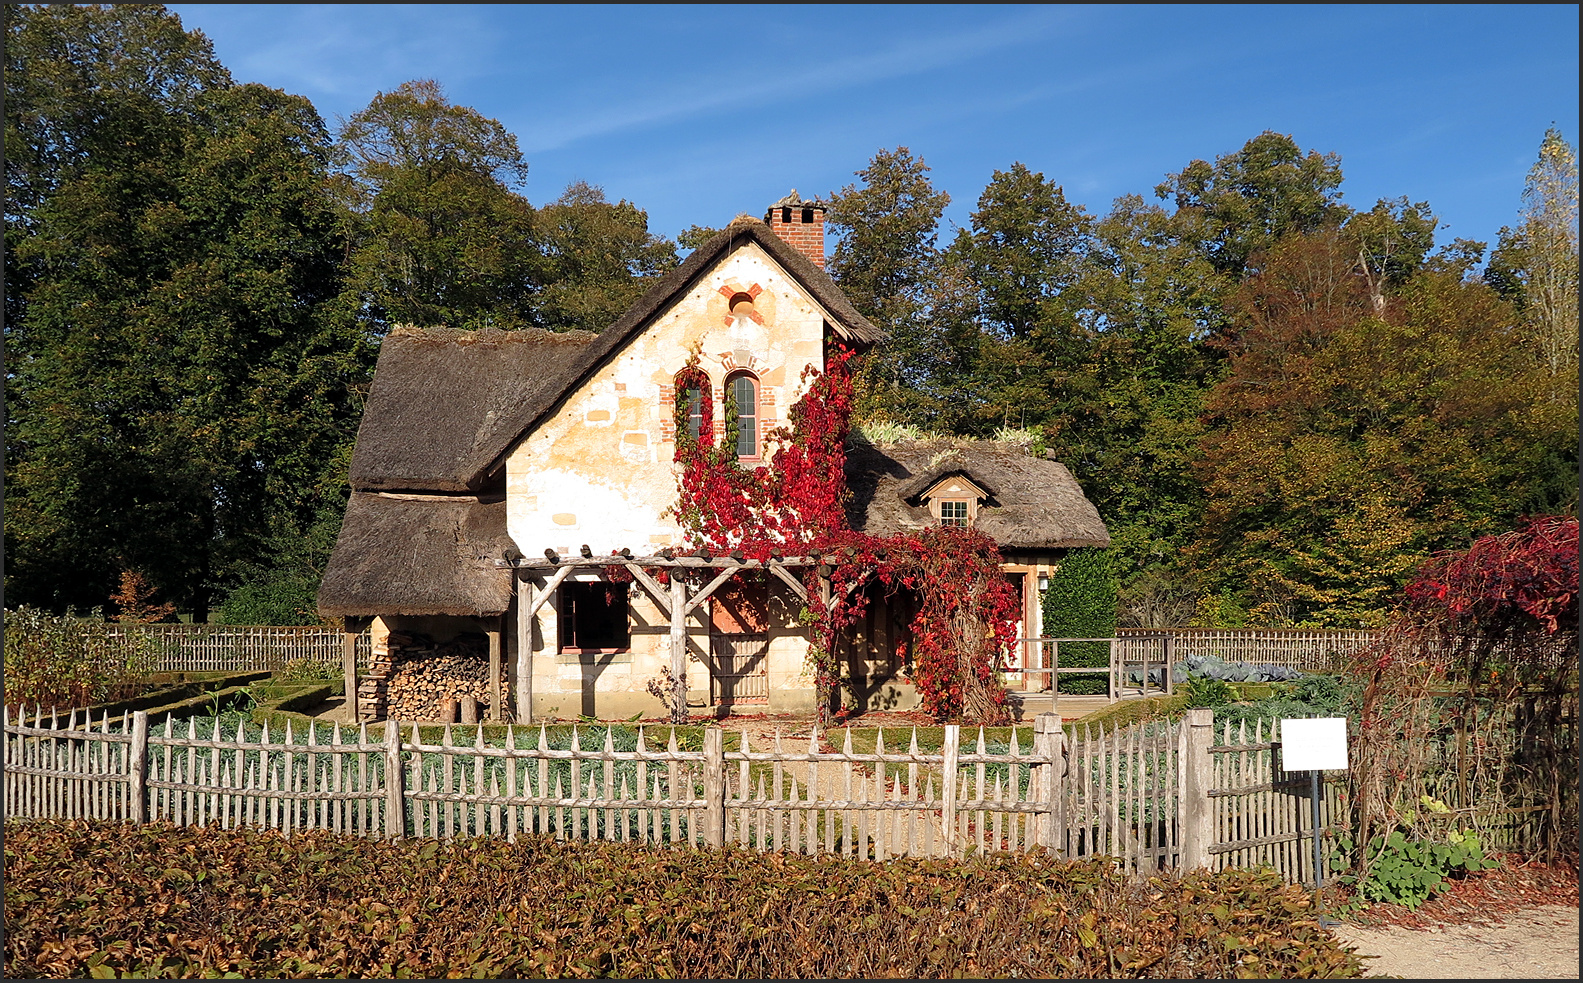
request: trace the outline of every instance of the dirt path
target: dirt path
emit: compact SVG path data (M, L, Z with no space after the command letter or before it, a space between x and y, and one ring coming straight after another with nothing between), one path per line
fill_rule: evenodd
M1335 935L1363 955L1369 975L1424 979L1538 979L1579 977L1579 912L1577 906L1547 905L1477 923L1457 924L1436 923L1425 927L1344 925L1334 929Z

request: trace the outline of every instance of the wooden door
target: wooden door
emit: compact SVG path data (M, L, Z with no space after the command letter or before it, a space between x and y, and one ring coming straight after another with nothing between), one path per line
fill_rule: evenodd
M711 699L717 705L768 702L768 584L758 580L744 580L740 576L715 592L711 599L712 617L710 655Z

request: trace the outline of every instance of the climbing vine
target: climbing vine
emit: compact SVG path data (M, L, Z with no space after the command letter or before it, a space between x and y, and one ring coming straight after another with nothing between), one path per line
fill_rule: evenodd
M1459 825L1500 836L1512 847L1553 855L1577 839L1577 674L1578 520L1567 515L1528 519L1516 529L1478 539L1466 550L1439 554L1426 563L1406 589L1406 603L1379 643L1354 657L1357 731L1350 748L1355 840L1362 844L1401 830L1418 839L1443 835L1444 824L1421 808L1423 798L1445 802L1457 811Z
M677 378L677 451L679 498L672 513L684 530L688 549L737 554L761 560L793 554L823 559L805 573L812 661L822 716L829 717L843 681L840 636L864 614L869 596L866 586L876 579L892 597L904 589L919 600L908 633L913 658L910 673L926 712L941 720L964 717L998 723L1006 717L1006 693L998 678L1015 638L1020 598L1000 571L1000 553L991 539L971 529L943 528L882 538L850 530L846 516L845 444L850 431L853 390L850 349L835 348L823 373L809 365L801 376L807 392L790 408L788 424L765 433L767 465L753 469L738 462L735 452L733 407L726 403L726 439L716 441L708 403L696 438L689 427L685 391L710 389L696 349Z

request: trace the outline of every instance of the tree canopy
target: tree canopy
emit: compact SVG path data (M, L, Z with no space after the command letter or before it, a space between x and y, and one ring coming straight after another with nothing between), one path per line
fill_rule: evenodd
M990 173L967 224L940 242L947 195L911 148L882 149L826 200L832 273L854 305L892 337L857 366L855 406L859 421L1027 443L1066 462L1110 526L1119 615L1132 623L1380 624L1423 559L1577 505L1577 153L1555 128L1545 134L1514 217L1485 264L1485 243L1437 241L1432 204L1399 194L1362 211L1343 204L1341 158L1272 131L1164 176L1153 195L1124 194L1102 213L1069 201L1059 179L1016 160ZM645 209L580 180L537 207L523 195L528 164L509 129L421 78L376 95L332 134L305 98L232 79L206 39L159 5L12 5L5 7L7 587L11 599L58 610L103 605L132 577L148 611L170 602L197 617L217 606L231 619L304 620L345 506L347 464L379 341L393 325L601 330L714 230L694 225L672 241L650 231Z

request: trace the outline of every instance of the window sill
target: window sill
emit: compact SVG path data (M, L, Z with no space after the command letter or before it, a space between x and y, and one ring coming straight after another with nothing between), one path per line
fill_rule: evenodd
M563 648L556 655L557 663L569 665L573 664L594 665L630 664L632 660L632 650L627 648L582 649L572 648Z

